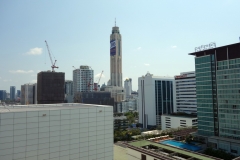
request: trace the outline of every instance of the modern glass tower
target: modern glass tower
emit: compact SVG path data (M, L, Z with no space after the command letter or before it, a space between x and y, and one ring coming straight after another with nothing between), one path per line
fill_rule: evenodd
M209 141L213 147L225 150L234 154L239 155L240 153L240 147L235 148L240 145L240 86L240 43L234 44L193 53L189 54L195 56L196 82L197 104L198 126L198 134L204 136L208 137L208 143Z
M10 100L15 100L16 94L15 96L16 92L16 87L14 86L10 86Z

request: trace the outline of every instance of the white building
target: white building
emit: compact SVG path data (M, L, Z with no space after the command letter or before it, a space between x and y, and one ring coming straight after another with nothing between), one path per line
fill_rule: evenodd
M92 70L90 66L80 66L80 68L78 69L73 70L73 90L74 94L77 92L92 92L93 90L93 83L94 79L93 74L94 76L94 71Z
M178 115L162 115L161 118L161 129L164 130L170 128L186 127L190 127L191 126L196 127L198 122L197 121L197 117L193 117Z
M127 78L124 82L124 87L126 95L126 98L130 97L132 92L132 80L130 77L128 80Z
M184 112L189 114L194 113L196 114L197 112L196 92L196 84L195 73L194 71L192 72L183 72L179 74L181 75L175 76L176 92L176 104L177 112Z
M138 99L139 123L141 124L143 128L149 128L154 127L157 125L161 125L161 115L164 114L168 114L172 113L176 111L175 106L175 85L174 78L172 77L165 77L153 76L152 74L148 73L146 75L138 78Z
M0 127L0 159L3 160L79 160L113 160L113 111L112 106L65 103L66 104L27 105L29 106L22 105L5 108L0 108L0 118L1 122Z
M21 85L21 97L20 101L22 105L35 104L37 104L37 83L31 84L30 83L28 84Z

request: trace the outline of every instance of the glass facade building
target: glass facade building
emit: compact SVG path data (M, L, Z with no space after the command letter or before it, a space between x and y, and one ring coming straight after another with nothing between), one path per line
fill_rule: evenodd
M240 43L230 45L221 47L198 52L192 53L189 55L195 55L196 82L197 104L198 126L198 134L204 136L208 137L208 141L212 142L216 148L219 148L230 152L239 156L240 152L240 147L238 149L234 148L234 143L229 141L233 140L239 147L240 145L240 80ZM214 137L219 140L214 141Z

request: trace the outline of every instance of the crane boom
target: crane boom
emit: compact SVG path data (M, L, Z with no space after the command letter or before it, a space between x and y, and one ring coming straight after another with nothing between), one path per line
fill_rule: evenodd
M49 48L47 41L45 39L45 41L48 51L50 59L50 60L52 64L51 69L52 67L52 72L54 72L54 68L60 68L56 66L55 65L57 60L54 61L54 64L53 62L51 54Z
M98 85L100 81L103 73L103 71L102 71L99 78L98 83Z

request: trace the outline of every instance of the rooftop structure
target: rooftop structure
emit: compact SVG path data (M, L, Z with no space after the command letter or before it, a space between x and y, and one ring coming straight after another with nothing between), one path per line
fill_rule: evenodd
M33 160L38 159L44 160L57 159L69 160L76 159L113 160L113 111L111 106L69 103L62 104L48 104L26 105L19 105L8 107L0 107L0 134L1 132L0 141L1 146L0 153L0 160L25 159Z

